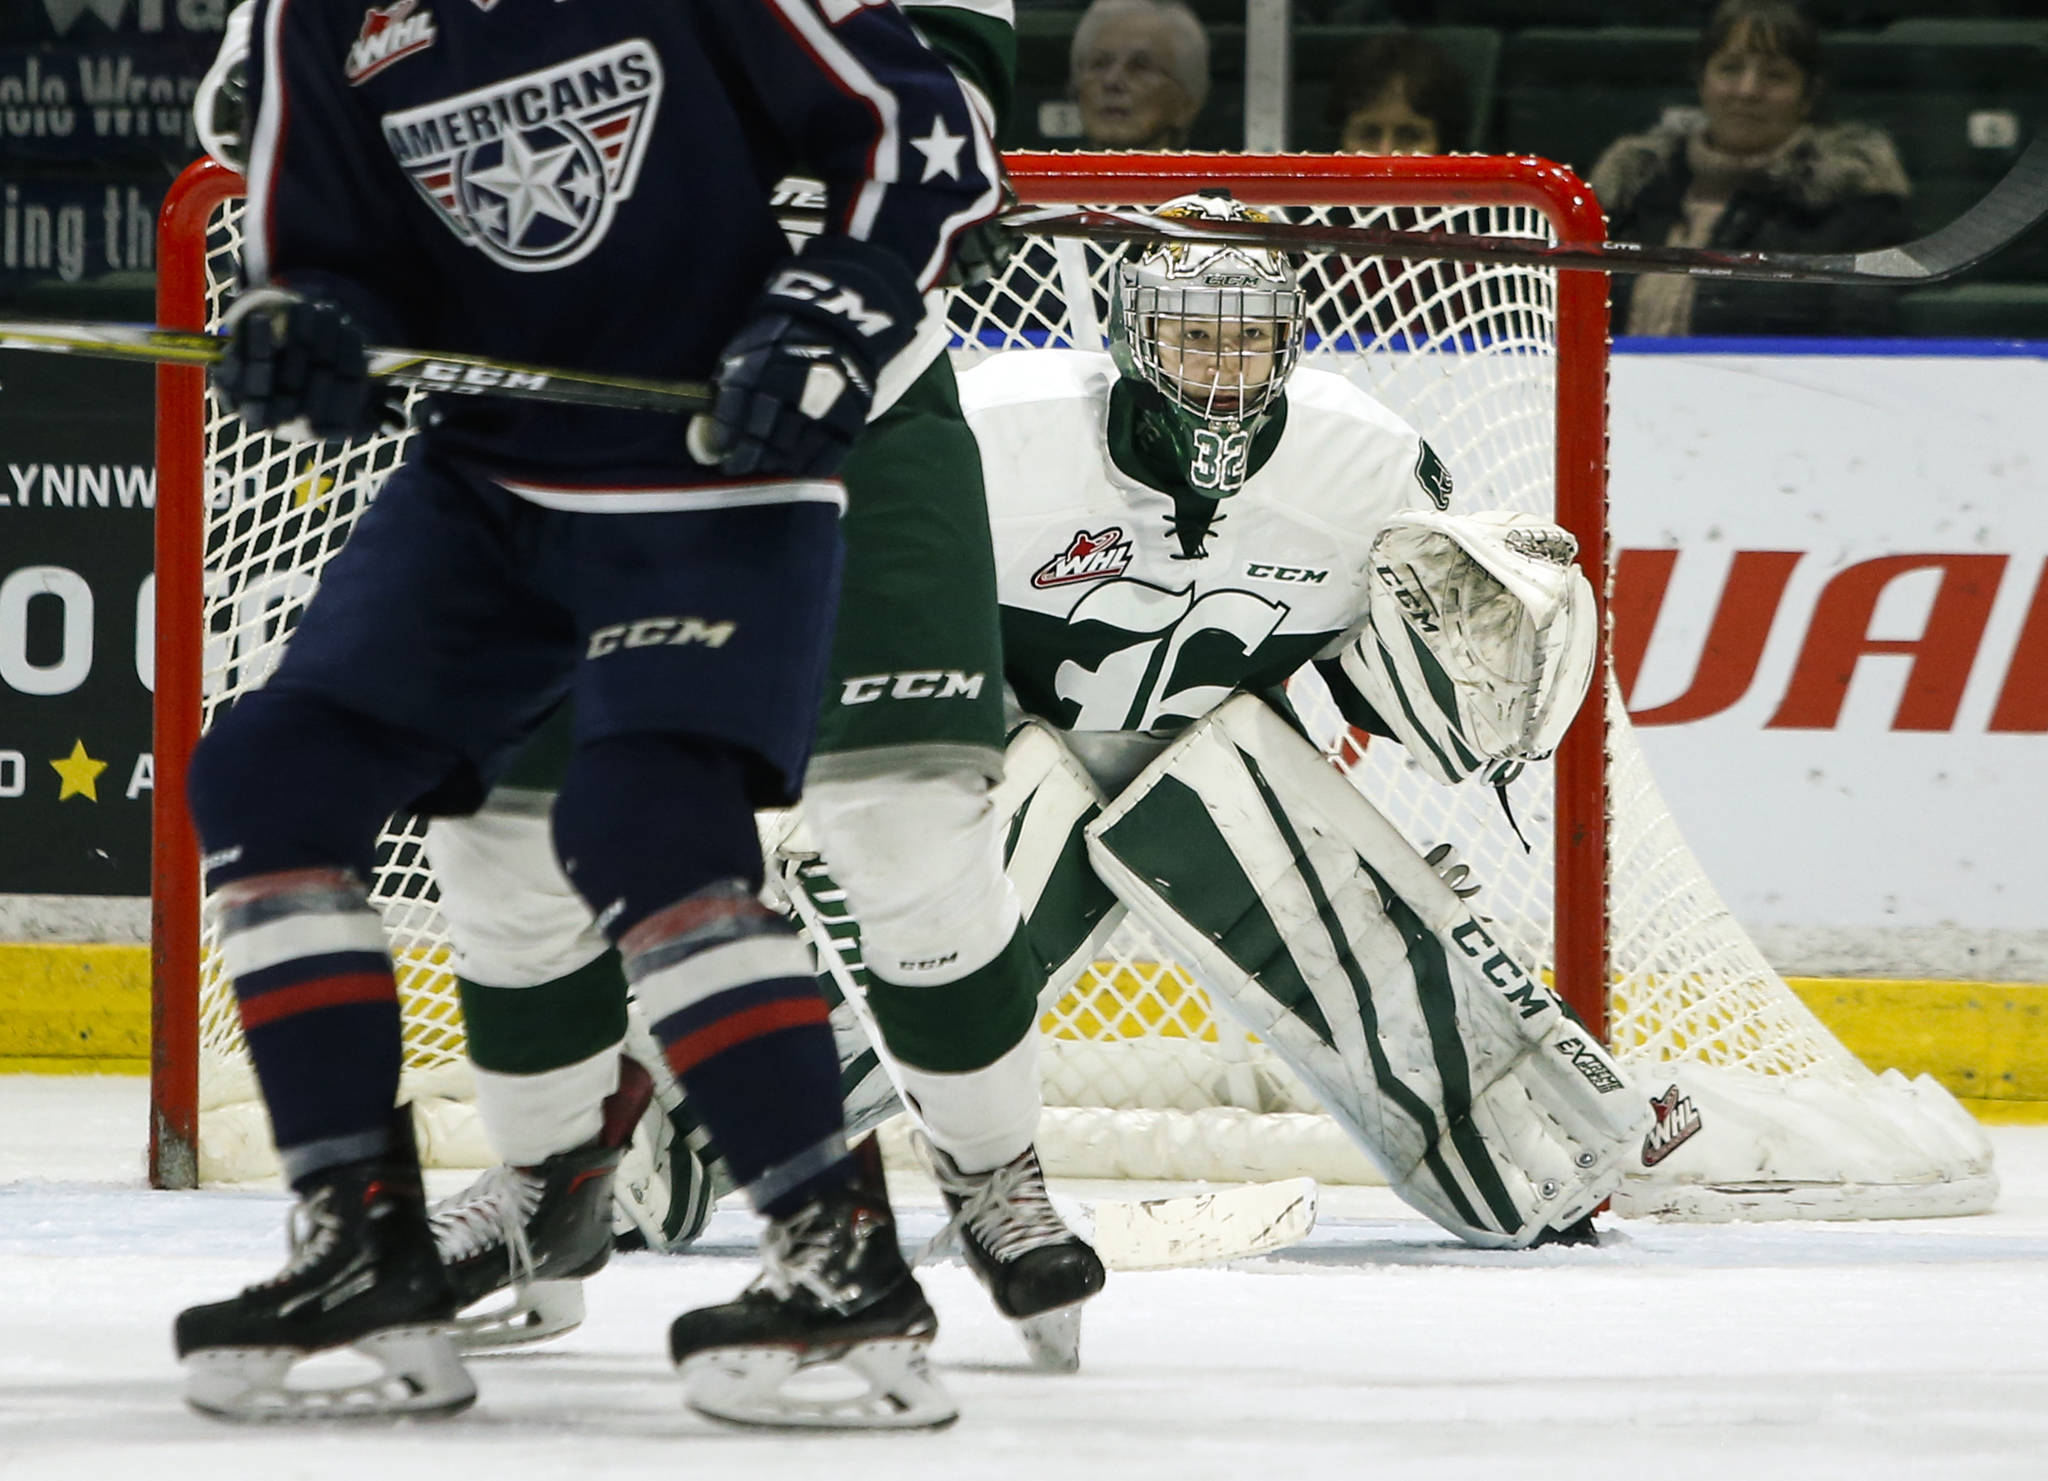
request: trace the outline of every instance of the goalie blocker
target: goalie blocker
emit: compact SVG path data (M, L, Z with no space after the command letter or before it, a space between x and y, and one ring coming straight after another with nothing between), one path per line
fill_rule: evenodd
M1470 1244L1523 1248L1590 1215L1620 1184L1625 1165L1653 1124L1650 1105L1558 997L1521 967L1409 843L1314 749L1258 698L1238 696L1198 723L1165 752L1085 831L1095 872L1142 921L1194 969L1216 1006L1264 1039L1383 1171L1400 1197Z

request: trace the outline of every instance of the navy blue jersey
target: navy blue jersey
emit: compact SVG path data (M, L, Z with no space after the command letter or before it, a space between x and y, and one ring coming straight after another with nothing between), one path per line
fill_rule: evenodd
M923 289L940 280L959 234L997 209L997 162L988 133L951 73L892 4L849 0L431 0L256 0L245 278L341 302L373 341L628 375L708 379L773 267L789 253L769 203L773 181L798 168L827 183L829 228L896 256ZM686 454L680 417L438 396L428 449L488 470L565 484L717 481Z

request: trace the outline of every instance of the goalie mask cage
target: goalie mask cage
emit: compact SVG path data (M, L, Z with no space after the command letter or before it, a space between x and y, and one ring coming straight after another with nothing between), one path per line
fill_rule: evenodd
M1441 787L1413 768L1393 742L1357 746L1314 681L1297 681L1294 696L1340 765L1421 850L1449 841L1483 886L1476 903L1529 965L1542 967L1660 1106L1660 1129L1614 1202L1620 1211L1691 1217L1904 1216L1975 1211L1994 1195L1987 1144L1965 1112L1931 1081L1872 1075L1799 1002L1734 922L1673 825L1612 687L1603 677L1553 763L1533 766L1513 788L1514 822L1485 786ZM200 370L159 369L151 1180L160 1186L248 1180L275 1169L268 1126L203 915L196 840L180 785L193 747L212 717L267 676L331 553L403 452L404 436L314 448L249 433L213 400ZM1302 261L1310 335L1302 362L1348 375L1418 428L1454 473L1456 509L1513 506L1570 527L1605 608L1606 279L1599 274L1315 255ZM1039 1142L1049 1170L1063 1176L1235 1180L1305 1174L1336 1182L1379 1178L1264 1046L1212 1017L1198 988L1129 924L1042 1019L1047 1110ZM1012 184L1025 204L1152 206L1212 186L1295 219L1573 241L1598 240L1604 223L1590 192L1568 171L1530 159L1034 154L1009 157ZM398 818L382 839L372 898L384 913L405 1007L406 1079L428 1161L460 1167L491 1160L468 1101L454 981L417 824ZM994 283L954 297L955 359L964 365L1004 347L1104 346L1117 247L1028 238ZM161 213L160 321L169 328L215 328L238 261L240 179L208 161L186 170Z

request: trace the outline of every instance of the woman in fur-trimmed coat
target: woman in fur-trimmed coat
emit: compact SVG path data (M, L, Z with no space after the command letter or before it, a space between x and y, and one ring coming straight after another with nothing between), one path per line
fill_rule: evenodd
M1855 123L1816 125L1809 121L1818 88L1818 34L1801 11L1784 0L1729 0L1717 10L1702 40L1701 114L1614 142L1597 162L1590 182L1610 218L1609 235L1617 240L1725 249L1835 253L1891 245L1913 236L1905 204L1911 188L1891 142L1883 130ZM1895 303L1889 291L1658 276L1615 277L1613 324L1617 335L1875 335L1893 331Z

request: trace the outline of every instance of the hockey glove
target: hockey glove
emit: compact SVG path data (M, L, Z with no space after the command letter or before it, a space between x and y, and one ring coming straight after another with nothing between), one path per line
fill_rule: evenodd
M353 438L402 427L401 392L380 386L369 377L365 337L338 305L273 289L258 289L239 298L222 322L230 343L213 369L214 384L247 426L296 441Z
M912 340L925 308L906 269L884 250L844 237L814 238L797 261L776 269L747 324L722 352L713 412L691 423L692 455L729 475L827 477L836 471L866 423L880 369Z

